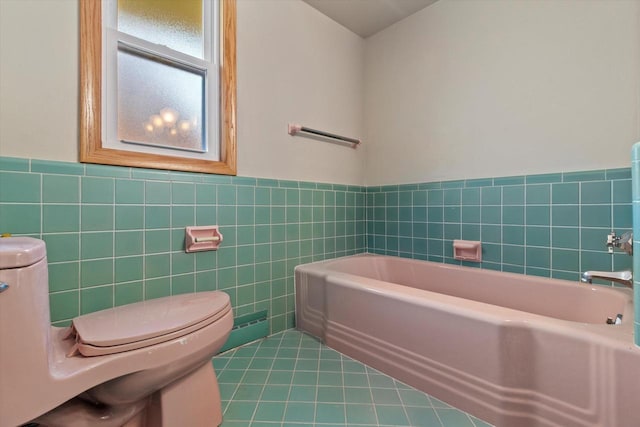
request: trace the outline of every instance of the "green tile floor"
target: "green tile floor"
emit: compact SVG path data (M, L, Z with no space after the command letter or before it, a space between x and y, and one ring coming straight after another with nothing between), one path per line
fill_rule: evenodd
M224 416L222 427L227 427L360 426L476 427L487 427L489 424L337 352L327 347L314 338L294 330L287 330L251 344L223 353L213 359L220 386Z

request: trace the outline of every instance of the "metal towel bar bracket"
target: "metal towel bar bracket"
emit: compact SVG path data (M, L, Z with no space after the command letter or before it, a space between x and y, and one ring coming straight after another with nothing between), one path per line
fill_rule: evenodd
M358 139L352 138L330 133L314 129L309 128L298 124L291 124L291 122L288 126L288 131L289 135L294 136L299 133L304 133L309 134L314 136L318 136L322 137L345 143L353 144L353 148L355 148L362 142Z

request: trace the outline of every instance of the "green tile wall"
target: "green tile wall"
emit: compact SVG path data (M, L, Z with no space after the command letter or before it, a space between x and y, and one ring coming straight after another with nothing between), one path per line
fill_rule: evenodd
M265 309L269 311L272 333L292 327L294 319L294 294L293 269L298 264L363 252L366 240L365 203L365 187L197 174L0 157L0 232L42 238L47 244L50 280L50 298L52 322L62 325L77 315L110 307L173 294L220 289L230 293L236 316ZM184 253L184 226L219 224L225 241L217 252Z
M623 253L609 254L604 243L611 230L621 233L632 229L631 188L631 170L621 169L424 183L367 188L366 200L367 220L367 250L371 252L455 264L461 264L496 270L573 280L578 280L580 272L586 270L619 270L631 268L632 258ZM461 263L453 258L453 239L480 240L484 251L482 263Z
M632 190L634 234L634 246L636 246L640 233L640 143L635 143L632 149ZM640 274L640 252L636 248L633 259L634 273L634 305L635 315L634 332L635 344L640 346L640 277L637 275Z
M605 236L614 228L619 234L632 228L631 170L621 169L368 187L174 172L0 157L0 233L35 236L46 241L48 252L52 321L63 325L76 315L117 305L179 293L220 289L230 293L237 316L268 308L273 333L291 327L294 320L294 294L293 269L298 264L366 251L412 258L458 264L452 257L453 239L482 240L484 262L465 265L511 272L578 280L581 270L618 270L631 268L632 258L620 253L608 254L604 245ZM183 244L185 225L219 224L225 240L219 251L185 254Z

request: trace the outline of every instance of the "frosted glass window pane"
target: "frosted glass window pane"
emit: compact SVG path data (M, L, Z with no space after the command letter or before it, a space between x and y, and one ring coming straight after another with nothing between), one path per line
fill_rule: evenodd
M198 58L203 58L203 7L202 0L118 0L118 30L159 45L163 45Z
M171 148L194 151L206 151L203 135L205 79L204 72L188 70L128 51L118 50L118 137L120 141L163 146Z

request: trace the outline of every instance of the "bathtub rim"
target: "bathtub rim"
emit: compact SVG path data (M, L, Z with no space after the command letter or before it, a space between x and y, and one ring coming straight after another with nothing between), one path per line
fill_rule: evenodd
M296 277L296 294L298 290L298 274L312 274L325 280L337 281L342 286L364 289L369 292L384 293L392 297L413 305L417 304L437 310L449 310L466 317L496 324L509 324L513 326L527 327L531 323L535 323L537 327L558 333L574 333L578 330L590 336L596 335L599 340L604 340L616 347L637 348L634 343L634 319L633 291L628 289L608 287L600 285L584 284L561 279L534 276L439 263L425 260L410 259L386 255L367 253L362 253L299 265L293 270ZM592 323L567 320L519 310L511 308L421 289L349 273L332 270L329 266L337 262L344 262L349 259L361 257L386 258L396 261L426 263L442 268L462 269L475 274L501 275L527 282L548 281L565 286L584 286L595 292L614 294L618 298L622 297L625 301L622 323L618 325L611 325L604 323ZM298 317L298 307L296 307L296 317Z

